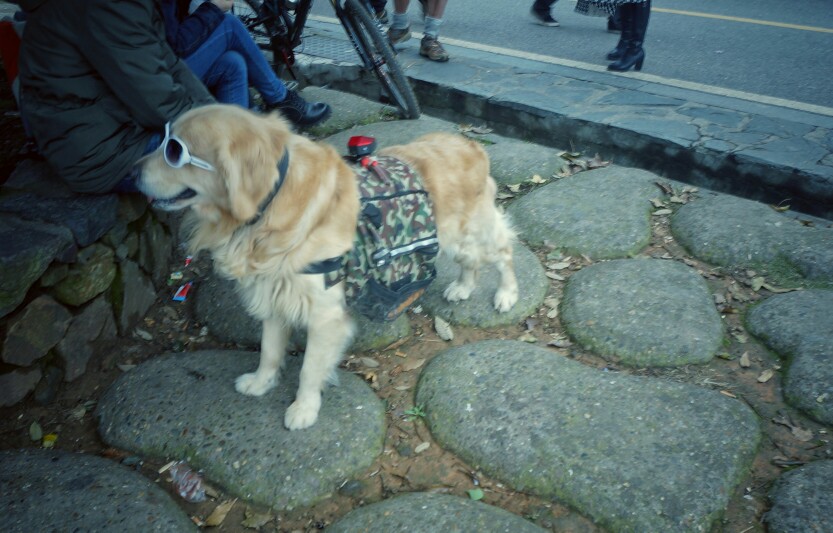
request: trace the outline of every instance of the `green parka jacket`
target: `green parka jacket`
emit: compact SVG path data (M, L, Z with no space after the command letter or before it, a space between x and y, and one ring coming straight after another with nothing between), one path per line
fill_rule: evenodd
M207 90L172 51L167 43L159 0L18 0L18 4L28 13L20 54L21 109L39 148L49 164L76 192L107 193L127 174L146 149L153 133L161 133L165 123L187 110L214 101Z

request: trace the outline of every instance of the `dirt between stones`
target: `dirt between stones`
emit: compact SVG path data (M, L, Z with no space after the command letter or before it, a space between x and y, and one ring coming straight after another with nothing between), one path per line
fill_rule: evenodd
M561 532L593 532L602 531L586 518L563 505L518 492L486 476L441 447L434 441L428 428L414 412L414 392L421 367L409 369L408 361L427 360L449 347L486 339L518 339L532 334L541 345L560 338L554 351L593 367L700 385L745 402L761 417L764 438L750 471L733 495L724 518L714 527L718 532L765 531L760 518L768 507L766 495L772 483L784 469L832 456L830 439L824 428L783 403L780 373L764 383L757 381L763 370L784 364L745 331L740 317L749 304L767 295L751 289L751 278L757 273L727 271L692 260L671 238L666 216L654 222L652 242L642 255L686 262L702 274L716 297L727 331L723 352L708 364L667 369L629 369L604 360L570 344L557 318L547 318L547 306L518 325L487 330L455 327L451 344L436 337L430 317L411 313L413 334L389 349L350 354L341 367L362 376L386 404L388 426L383 453L367 471L335 488L333 497L313 507L289 512L271 511L275 517L260 530L285 532L321 530L354 508L405 492L432 491L468 497L467 491L479 487L484 491L483 501L532 520L541 527ZM110 449L98 438L91 407L123 370L164 352L238 348L216 342L193 317L192 298L181 303L171 301L175 286L158 294L158 302L139 326L144 339L136 335L101 348L80 379L62 386L54 403L41 407L29 399L15 407L0 409L0 449L15 449L41 445L30 440L29 427L36 420L46 433L58 434L55 448L100 455L128 464L166 489L196 523L205 519L219 503L234 498L219 486L217 497L200 504L185 503L172 489L168 475L157 472L165 461L134 457L127 451ZM237 501L223 522L223 530L233 532L248 531L242 524L247 512L266 513L271 510ZM200 256L183 272L197 280L192 290L199 291L199 279L210 272L210 261ZM572 270L558 270L565 277L591 263L582 257L572 259ZM560 298L565 282L552 280L549 296ZM814 437L807 442L784 421L800 428L812 430ZM548 249L535 251L545 265ZM744 353L751 364L746 368L739 363ZM367 366L362 358L372 358L379 366ZM431 443L427 449L417 452L423 442Z

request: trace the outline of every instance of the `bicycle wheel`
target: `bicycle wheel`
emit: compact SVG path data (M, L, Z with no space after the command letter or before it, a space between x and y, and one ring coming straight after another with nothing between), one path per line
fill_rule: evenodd
M360 0L344 0L344 16L347 23L344 27L365 64L376 76L393 104L397 107L404 118L415 119L420 116L420 109L412 88L395 57L394 53L374 18L370 14Z
M271 37L276 34L277 30L274 23L274 16L270 13L265 12L262 0L234 0L233 9L233 13L243 24L247 29L258 46L263 49L270 49L271 45Z

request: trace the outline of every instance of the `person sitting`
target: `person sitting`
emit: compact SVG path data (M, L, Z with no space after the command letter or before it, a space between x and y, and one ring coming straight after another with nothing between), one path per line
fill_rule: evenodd
M288 89L275 73L241 21L229 12L233 4L233 0L212 0L202 2L190 13L191 0L162 0L167 39L175 53L180 56L220 102L249 107L249 85L254 86L262 96L265 111L278 110L288 119L299 126L309 126L327 119L331 113L331 107L325 103L308 103L296 92Z
M141 156L157 149L161 143L165 124L190 109L214 102L210 93L184 62L175 55L165 39L165 25L160 3L155 0L17 0L28 16L21 43L19 77L21 114L28 124L39 150L51 168L76 192L97 193L135 190L136 162Z

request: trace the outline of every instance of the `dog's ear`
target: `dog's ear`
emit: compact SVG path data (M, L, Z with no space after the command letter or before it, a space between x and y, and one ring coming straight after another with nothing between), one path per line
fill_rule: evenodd
M254 217L260 204L272 188L278 173L276 151L265 132L253 130L241 131L229 138L228 143L222 150L218 169L225 181L231 214L238 220L245 221Z

